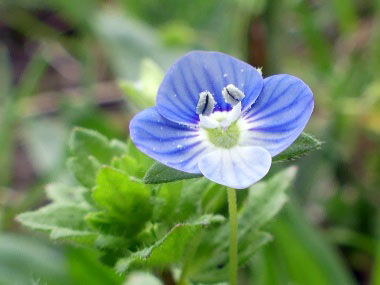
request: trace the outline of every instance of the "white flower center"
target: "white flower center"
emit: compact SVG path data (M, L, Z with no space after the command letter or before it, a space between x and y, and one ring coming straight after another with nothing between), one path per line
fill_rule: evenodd
M197 114L199 114L200 121L199 126L206 131L207 137L210 142L216 146L224 148L230 148L234 146L238 143L240 136L240 125L238 121L242 112L242 106L241 102L245 96L244 93L231 83L222 89L222 94L226 102L234 107L229 111L220 111L212 112L215 105L215 100L210 92L206 91L201 92L199 100L196 109Z

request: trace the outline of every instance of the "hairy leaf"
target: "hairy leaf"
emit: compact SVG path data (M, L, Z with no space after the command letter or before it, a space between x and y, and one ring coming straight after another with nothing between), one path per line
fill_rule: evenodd
M272 162L280 162L285 161L294 160L301 157L306 155L308 153L315 150L320 149L322 142L318 140L309 134L305 133L302 133L295 141L294 143L285 150L273 158Z
M78 182L82 185L90 189L95 185L96 177L98 171L100 167L100 164L94 157L91 156L87 157L73 157L69 158L67 162L67 166Z
M70 138L69 144L70 150L72 155L76 157L85 158L92 156L101 163L109 163L114 156L118 156L123 154L127 150L127 146L123 143L119 141L115 140L109 141L106 137L95 131L77 127L73 131Z
M117 225L122 225L123 230L122 234L130 236L139 232L150 218L152 214L152 207L150 197L150 189L145 185L131 181L128 175L120 171L110 167L102 167L97 176L97 184L93 192L93 198L97 205L104 211L103 215L99 214L97 216L98 220L109 221L112 227L113 222Z
M75 128L72 133L69 142L69 147L71 155L68 161L68 167L79 183L88 188L95 186L95 179L99 169L102 164L110 164L112 159L123 154L127 151L127 145L120 141L114 140L109 141L105 136L95 131L82 128Z
M191 223L184 223L178 224L165 236L153 245L149 247L133 253L129 256L119 259L116 265L116 270L121 273L137 268L149 267L156 268L163 268L168 265L178 263L180 262L191 239L203 228L205 228L213 224L217 224L224 221L224 217L218 216L206 215Z
M155 162L146 174L144 178L144 183L149 184L157 184L170 182L180 180L187 179L203 177L202 176L201 174L194 174L181 171L171 168L158 162Z
M60 183L55 183L47 185L46 190L47 197L53 202L58 204L71 204L80 205L85 207L89 205L86 203L85 195L87 191L85 188L76 186L71 186Z
M52 204L33 212L28 212L20 214L17 218L22 224L34 230L46 231L50 233L50 239L60 239L73 240L77 242L88 244L93 244L97 234L89 228L84 220L84 216L88 213L89 209L74 205L66 205Z

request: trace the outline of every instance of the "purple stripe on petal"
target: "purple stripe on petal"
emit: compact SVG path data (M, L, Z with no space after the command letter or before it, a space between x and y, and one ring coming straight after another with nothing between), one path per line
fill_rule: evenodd
M282 151L292 144L305 127L311 115L314 104L313 96L309 87L302 80L290 75L276 75L265 79L263 88L259 97L253 106L244 116L248 129L249 134L247 134L245 144L250 144L261 146L267 149L273 157Z
M199 173L198 162L200 158L208 149L208 144L203 141L198 129L192 128L169 121L159 114L156 107L145 110L137 114L132 120L130 124L130 135L132 140L138 149L149 156L166 165L182 171L193 173Z
M228 55L216 52L195 51L187 54L176 62L168 71L163 80L159 88L156 101L158 110L160 114L170 121L190 126L197 126L200 117L196 114L196 108L199 98L199 94L203 91L208 91L212 93L216 101L216 105L215 110L230 110L232 107L226 104L221 93L223 88L229 84L233 84L244 92L246 96L242 102L243 110L247 110L257 98L260 93L263 83L262 77L255 68L239 60ZM228 73L228 77L224 78L224 73ZM172 97L176 94L175 98Z

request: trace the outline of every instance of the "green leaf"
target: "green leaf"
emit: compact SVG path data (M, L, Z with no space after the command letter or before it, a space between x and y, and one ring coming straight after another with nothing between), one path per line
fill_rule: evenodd
M55 183L47 185L46 190L47 197L56 204L69 204L80 205L85 207L89 205L86 203L85 195L87 191L85 188L76 186L71 186L60 183Z
M197 178L204 176L201 174L194 174L181 171L171 168L156 161L151 167L146 174L144 178L144 183L149 184L157 184L171 182L179 180ZM316 150L320 148L322 144L320 141L308 134L302 133L296 140L293 144L281 153L273 158L273 162L280 162L285 161L294 160L305 155L311 151Z
M33 212L28 212L20 214L17 218L22 224L34 230L46 231L50 233L50 239L59 239L72 240L80 243L89 244L93 244L96 236L96 233L91 230L87 225L84 219L89 210L86 208L74 205L64 205L52 204Z
M129 256L119 259L116 265L116 270L121 273L129 271L133 269L148 267L157 268L163 268L171 264L179 263L183 257L190 240L202 229L212 225L222 223L225 219L221 216L216 216L206 215L191 223L186 223L178 224L165 236L150 247L141 250L133 253Z
M119 156L126 152L127 148L126 144L116 140L109 141L106 137L95 131L77 127L73 131L70 138L69 143L69 147L72 155L76 157L83 158L87 158L91 156L101 163L104 164L110 163L112 158L115 156Z
M164 184L158 189L155 198L153 214L153 220L159 222L167 221L172 219L177 215L173 215L176 209L181 198L182 190L182 186L183 186L181 182L171 183Z
M95 184L96 176L99 169L102 164L110 164L112 159L123 154L127 151L127 145L120 141L114 140L109 141L106 137L95 131L76 127L73 131L70 137L69 143L69 147L71 155L67 163L68 167L79 183L88 188L92 188Z
M137 161L139 165L138 176L139 178L143 178L146 173L155 161L151 158L143 153L137 149L133 142L129 139L127 143L127 155L132 157Z
M90 156L86 158L74 157L68 158L67 165L68 169L70 170L78 182L82 185L90 189L95 186L97 173L99 170L101 165L94 157Z
M144 178L144 183L149 184L157 184L171 182L179 180L187 179L203 177L202 176L201 174L194 174L181 171L171 168L158 162L155 162L150 169L149 169Z
M302 133L295 141L294 143L285 150L279 154L274 157L273 158L272 162L280 162L285 161L294 160L303 156L310 152L321 148L322 142L318 140L309 134L305 133Z
M287 200L285 191L290 185L295 177L296 171L296 167L289 167L275 175L266 181L262 181L250 187L247 199L240 209L238 219L238 236L239 266L244 265L260 247L266 244L272 239L269 234L261 231L261 228L270 221L280 210ZM228 259L229 237L229 230L228 225L224 225L216 229L211 233L207 235L210 238L204 238L197 252L193 267L190 271L192 272L191 280L198 282L219 282L226 281L228 277Z
M173 216L174 221L185 221L192 217L202 214L201 200L202 194L212 183L212 182L204 178L198 179L192 181L188 183L184 183L183 189L181 191L181 196ZM218 186L223 190L225 188L222 186Z
M114 158L111 163L111 166L122 171L126 173L137 181L142 182L142 180L146 172L147 168L146 161L142 160L139 160L134 157L130 155L122 155L124 156Z
M143 228L145 224L150 218L152 214L152 204L150 198L150 189L145 185L131 181L128 175L116 169L109 167L103 167L98 173L97 180L97 184L93 192L93 198L97 205L104 211L104 215L101 218L98 213L98 219L100 218L104 221L109 220L112 225L112 220L117 224L123 225L123 230L122 234L129 236L135 235Z

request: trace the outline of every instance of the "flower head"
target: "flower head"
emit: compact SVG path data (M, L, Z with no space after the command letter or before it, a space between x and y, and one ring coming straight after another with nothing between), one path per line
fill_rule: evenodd
M305 127L311 115L314 103L311 90L302 80L290 75L276 75L263 79L261 73L254 67L228 55L216 52L193 51L178 60L168 71L159 88L155 107L144 110L134 117L130 125L130 135L137 148L158 161L172 168L191 173L201 173L210 180L220 184L239 189L245 188L255 183L266 175L271 165L272 157L280 153L293 143Z

